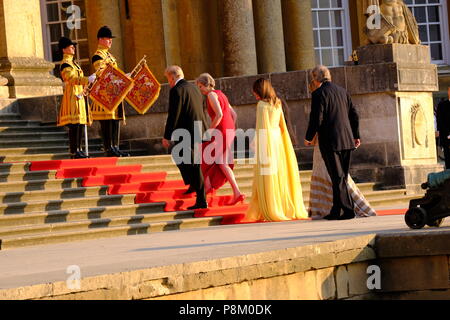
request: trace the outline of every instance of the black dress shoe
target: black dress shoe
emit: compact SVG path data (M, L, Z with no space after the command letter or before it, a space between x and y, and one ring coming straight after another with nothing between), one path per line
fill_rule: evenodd
M350 220L355 218L356 216L354 212L350 212L352 213L345 213L336 220Z
M82 152L78 151L76 151L76 152L73 156L72 154L72 159L84 159L88 158L88 156Z
M186 208L189 210L203 209L207 209L208 208L208 204L206 203L202 204L196 204L193 206Z
M130 154L125 152L121 152L123 151L119 150L119 147L115 146L112 147L115 151L117 155L118 153L118 157L130 157Z
M183 195L187 195L191 194L195 192L195 189L190 186L187 191L184 192Z
M79 153L81 157L85 158L89 158L88 154L87 156L86 153L82 150L78 150L77 153Z
M331 214L330 214L324 217L323 218L323 219L328 220L337 220L341 217L337 214L333 214L335 213Z
M105 153L106 157L120 157L120 154L117 153L115 149L111 148L109 148Z

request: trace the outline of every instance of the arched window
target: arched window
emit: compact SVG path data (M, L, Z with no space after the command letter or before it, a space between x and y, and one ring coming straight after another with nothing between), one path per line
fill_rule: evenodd
M449 40L448 29L447 4L445 0L404 0L405 4L411 9L419 25L419 33L422 44L430 46L431 56L433 62L437 64L446 64L449 62L448 45L448 38Z
M316 56L316 63L331 67L344 65L344 61L351 55L352 49L349 13L348 0L312 0L312 10L315 54Z
M45 58L50 61L56 64L54 71L54 76L59 76L59 63L62 58L58 48L58 42L61 36L69 37L78 44L75 58L84 70L85 74L89 74L89 54L87 36L87 27L85 9L85 4L84 0L40 0L41 4L41 12L43 27L43 31ZM75 5L79 8L80 15L78 18L75 12L79 9L74 8L76 11L68 12L68 8Z

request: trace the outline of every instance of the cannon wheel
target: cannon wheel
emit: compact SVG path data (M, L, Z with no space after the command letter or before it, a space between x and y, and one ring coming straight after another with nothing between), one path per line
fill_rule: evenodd
M439 219L432 222L426 224L430 227L440 227L442 224L444 220L444 218L440 219Z
M422 208L418 207L413 208L409 209L405 215L405 221L408 226L412 229L421 229L426 225L427 219L427 215L426 211Z

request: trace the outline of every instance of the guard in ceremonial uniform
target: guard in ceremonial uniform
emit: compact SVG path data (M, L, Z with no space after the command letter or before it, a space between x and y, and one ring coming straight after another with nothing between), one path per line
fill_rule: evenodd
M86 107L84 97L78 99L77 95L81 95L83 91L83 86L95 80L95 74L85 78L81 67L74 61L75 49L75 44L69 38L63 37L59 40L59 48L63 54L63 59L60 66L61 77L64 82L64 92L57 123L58 126L68 126L69 130L70 149L71 159L87 158L86 154L81 149L82 130L83 125L90 124L91 120L89 115L89 111Z
M91 110L93 120L99 120L101 125L101 129L104 148L106 156L123 157L131 156L129 154L119 150L120 130L120 120L125 120L125 114L123 104L120 106L112 113L105 109L100 105L96 103L92 103ZM95 72L105 68L109 64L111 64L117 68L117 62L113 55L109 51L112 45L112 40L114 37L110 28L106 26L99 29L97 36L98 40L98 46L97 50L92 58L92 62Z

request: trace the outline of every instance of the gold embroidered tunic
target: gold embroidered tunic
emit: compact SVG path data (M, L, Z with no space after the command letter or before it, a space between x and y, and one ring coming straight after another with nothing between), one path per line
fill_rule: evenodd
M100 45L99 46L92 59L92 63L97 76L101 75L99 73L99 69L104 69L108 64L112 64L116 69L118 66L117 61L113 55L109 51L107 47ZM91 112L93 120L125 120L125 117L123 107L119 106L113 113L104 108L99 104L95 102L91 102Z
M64 92L57 123L58 126L62 126L70 124L86 124L90 122L87 116L84 96L80 100L77 96L83 92L83 86L88 84L88 78L83 76L84 74L81 68L73 59L73 55L64 54L60 67L61 77L64 82Z

